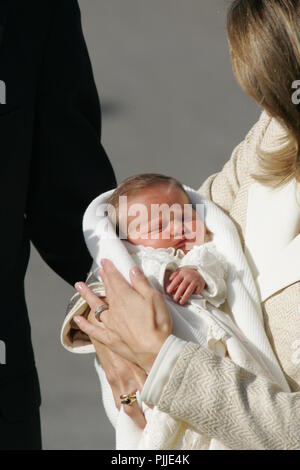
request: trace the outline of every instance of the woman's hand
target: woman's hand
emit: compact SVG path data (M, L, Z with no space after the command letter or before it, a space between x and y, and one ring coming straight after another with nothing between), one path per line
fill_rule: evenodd
M138 365L148 373L152 366L163 344L171 333L172 321L167 305L161 293L152 287L139 268L135 267L130 271L131 287L110 260L102 260L102 267L100 274L105 286L106 293L109 309L101 313L101 321L96 325L81 317L75 317L74 319L82 331L92 338L107 346L112 351L126 359ZM94 311L103 301L93 294L85 284L80 282L74 286Z
M116 354L110 351L107 347L95 340L91 339L104 372L109 383L113 394L116 407L120 410L121 404L120 396L125 394L134 393L138 390L141 391L147 378L146 372L136 365L122 358ZM139 428L144 429L146 422L143 412L140 409L136 401L132 406L124 405L124 411L136 424ZM88 319L90 322L97 326L98 322L95 317L95 312L91 310Z

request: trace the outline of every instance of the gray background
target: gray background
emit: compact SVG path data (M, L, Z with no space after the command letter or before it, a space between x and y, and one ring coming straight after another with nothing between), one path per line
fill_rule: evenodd
M172 175L197 189L207 176L219 170L229 157L235 145L243 138L258 116L259 111L256 106L238 87L232 75L225 32L226 7L231 2L222 0L80 0L84 30L102 103L103 119L103 142L114 166L119 181L130 174L153 171ZM113 432L101 405L98 380L93 369L92 356L75 356L63 350L59 342L59 333L67 302L74 290L53 273L33 250L26 281L27 298L32 324L32 331L43 396L42 415L43 441L45 449L108 449L114 446Z

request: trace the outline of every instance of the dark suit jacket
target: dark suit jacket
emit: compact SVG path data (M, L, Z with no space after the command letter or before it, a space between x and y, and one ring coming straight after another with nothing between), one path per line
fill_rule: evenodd
M0 365L0 417L12 421L29 416L34 407L40 405L40 394L31 341L30 327L24 296L24 278L28 262L31 241L47 264L66 281L72 284L77 280L84 279L91 266L91 260L84 242L81 226L84 210L96 195L115 186L116 182L112 168L105 152L100 143L101 122L99 101L88 54L82 32L79 7L76 0L0 0L0 79L6 83L6 104L0 104L0 218L1 222L0 239L0 280L1 286L0 319L0 339L6 343L6 365ZM4 28L5 10L7 17Z

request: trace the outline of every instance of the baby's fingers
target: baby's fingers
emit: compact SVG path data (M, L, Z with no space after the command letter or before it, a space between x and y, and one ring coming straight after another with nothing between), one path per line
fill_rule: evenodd
M186 289L180 300L180 305L185 305L185 304L194 293L196 288L196 284L195 282L191 282Z
M176 291L176 292L173 297L173 299L175 302L179 302L179 301L184 294L189 284L189 282L183 279L180 285Z
M204 283L203 285L199 285L196 287L195 294L197 295L201 295L204 289L205 285Z
M176 288L177 290L177 288L182 281L182 278L180 273L179 272L175 272L174 278L172 279L170 284L169 285L166 290L168 294L170 294L171 295Z
M172 281L177 276L178 272L176 271L175 271L170 275L169 280L170 281Z

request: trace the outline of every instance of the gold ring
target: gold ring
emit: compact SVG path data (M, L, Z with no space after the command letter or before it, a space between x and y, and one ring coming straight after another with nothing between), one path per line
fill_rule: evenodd
M120 396L121 402L122 405L126 405L133 406L131 405L137 401L136 393L132 394L128 394L122 395Z

